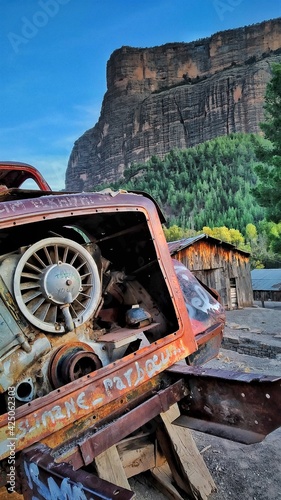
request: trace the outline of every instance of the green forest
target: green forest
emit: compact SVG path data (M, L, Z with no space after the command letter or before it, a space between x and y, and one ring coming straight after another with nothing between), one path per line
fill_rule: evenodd
M256 162L255 150L257 143L263 141L260 137L250 134L234 134L215 139L185 150L172 150L163 159L153 156L146 164L134 164L124 172L124 178L111 187L132 190L138 190L147 192L154 197L161 207L167 220L168 227L174 225L198 231L204 227L225 226L238 229L244 233L247 223L256 223L264 218L264 211L254 200L251 190L257 179L254 170Z
M252 267L277 266L281 264L279 258L272 250L278 231L278 225L265 222L265 209L258 204L252 191L257 182L256 170L258 164L256 150L269 147L269 142L260 136L252 134L233 134L215 139L185 150L172 150L162 159L154 156L145 164L134 164L124 171L124 176L117 182L110 185L99 185L94 187L95 191L109 186L114 190L122 189L147 192L158 202L166 218L165 234L168 241L190 236L203 232L233 244L252 253Z

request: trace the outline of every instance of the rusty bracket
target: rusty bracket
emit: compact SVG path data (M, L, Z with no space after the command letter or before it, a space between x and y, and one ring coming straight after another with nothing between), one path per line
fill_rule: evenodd
M74 471L70 465L65 463L56 464L50 453L50 449L44 445L39 444L22 452L21 459L21 471L23 482L23 494L24 500L29 500L32 498L38 500L58 500L64 498L82 500L129 500L135 498L135 493L97 477L97 476L83 470Z
M186 386L189 391L179 404L181 416L174 421L175 424L243 443L250 444L262 441L266 435L281 426L281 378L259 374L233 372L222 370L198 368L176 364L167 370L170 374L183 379Z

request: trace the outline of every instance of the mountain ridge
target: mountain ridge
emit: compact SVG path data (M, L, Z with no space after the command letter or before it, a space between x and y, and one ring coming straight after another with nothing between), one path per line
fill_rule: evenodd
M209 37L186 43L176 42L150 48L121 47L112 53L107 64L107 90L103 100L100 117L96 125L84 133L75 143L70 157L66 174L66 189L87 190L102 182L115 182L132 163L146 161L155 154L161 158L170 150L187 148L219 136L237 132L250 133L259 133L259 124L263 117L263 101L266 85L270 78L270 64L281 61L281 17L255 25L219 32Z

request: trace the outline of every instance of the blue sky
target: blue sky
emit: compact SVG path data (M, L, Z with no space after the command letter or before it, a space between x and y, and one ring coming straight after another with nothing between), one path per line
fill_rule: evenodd
M171 42L186 42L209 36L215 32L246 25L281 16L281 0L144 0L140 1L118 0L0 0L1 11L0 22L0 62L1 66L0 95L1 122L0 127L0 160L21 161L33 164L41 171L53 189L62 189L68 160L74 141L95 124L99 116L103 96L106 90L106 63L113 51L123 45L139 47L148 47Z

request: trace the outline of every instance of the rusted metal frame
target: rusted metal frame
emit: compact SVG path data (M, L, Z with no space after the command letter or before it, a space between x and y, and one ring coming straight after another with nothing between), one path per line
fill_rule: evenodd
M19 173L23 172L26 173L20 181L16 186L7 186L10 188L18 188L25 180L30 178L34 180L42 191L47 191L51 192L51 188L47 182L36 168L28 164L19 162L0 162L0 171L8 171L7 177L9 177L9 171L18 171Z
M168 250L165 245L161 245L165 240L154 205L150 202L153 208L153 214L146 213L146 208L140 208L146 214L147 222L150 226L151 236L156 230L158 238L155 242L155 250L174 305L178 321L177 331L132 354L63 387L54 391L48 395L25 405L17 410L17 446L19 451L24 448L54 433L123 395L128 393L181 359L187 356L197 348L178 281L174 272ZM0 417L0 440L3 444L2 451L5 447L5 443L9 438L7 414ZM93 209L73 207L76 213L84 213ZM55 212L59 216L63 216L66 212L65 208L60 210L56 208ZM137 210L130 206L119 208L125 210ZM156 228L152 223L150 216L156 220ZM1 458L6 457L8 452L3 451ZM113 211L107 206L104 211ZM32 218L38 220L38 214ZM42 210L41 204L38 211ZM101 212L97 207L96 211Z
M266 435L278 428L281 424L281 378L259 374L242 373L211 369L196 368L180 365L175 365L167 370L169 374L182 377L189 391L188 395L181 400L179 404L182 415L174 422L179 425L247 444L251 444L262 441Z
M40 444L36 446L26 450L21 454L21 471L23 495L25 500L29 500L32 498L39 500L58 500L62 498L71 498L79 500L129 500L135 497L135 493L119 486L113 484L100 478L93 474L82 470L76 471L68 464L63 463L59 464L55 463L50 453L50 450L45 446Z
M94 435L90 436L86 435L84 439L77 442L86 466L92 462L94 458L104 451L142 426L154 418L162 412L167 411L171 405L181 400L186 394L186 390L181 379L167 388L161 391L123 416L98 430Z
M139 388L146 381L150 380L180 359L185 356L186 346L180 338L176 343L171 341L175 335L170 335L159 343L157 342L123 359L119 360L99 370L72 382L61 388L55 390L45 396L23 406L16 411L17 450L19 451L35 443L75 422L81 418L91 414L103 406ZM8 417L6 413L0 417L0 442L2 442L2 452L1 459L8 455L7 443L9 440Z
M116 420L153 396L163 385L167 386L168 382L165 374L162 373L144 384L139 388L126 395L124 395L113 402L102 407L87 417L83 418L61 430L45 438L42 442L52 449L52 454L58 462L65 461L71 464L76 469L83 467L84 463L81 453L77 444L78 440L83 440L85 435L93 434L102 427Z
M152 201L141 196L126 194L120 194L113 198L111 196L95 193L81 193L75 194L56 196L46 196L35 200L36 204L32 206L32 200L25 200L21 201L20 208L17 203L14 212L8 202L3 204L3 208L0 220L0 228L10 227L12 223L21 225L27 222L29 223L41 220L49 220L51 214L51 218L57 218L72 217L82 215L91 215L116 212L118 213L130 211L139 212L145 216L146 220L154 246L159 266L160 267L175 310L179 325L176 334L180 337L184 337L188 353L193 352L198 348L194 337L181 290L172 263L166 240L163 231L158 215L156 206ZM5 215L6 206L7 208L7 218ZM114 206L118 203L118 207Z

